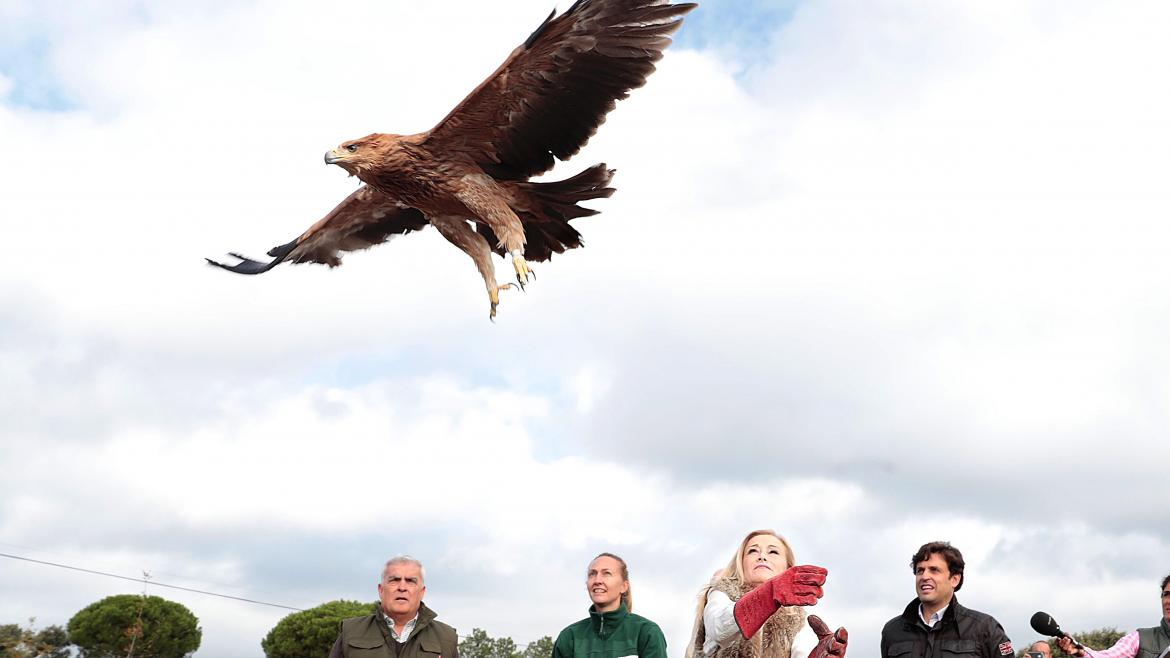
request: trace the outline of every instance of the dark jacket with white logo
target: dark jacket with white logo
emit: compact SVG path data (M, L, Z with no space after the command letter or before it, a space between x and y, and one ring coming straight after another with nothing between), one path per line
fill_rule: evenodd
M1010 642L999 622L989 615L962 607L953 597L941 620L931 629L920 619L918 599L913 600L901 615L889 621L882 630L881 641L881 657L886 658L1001 658L1015 655Z

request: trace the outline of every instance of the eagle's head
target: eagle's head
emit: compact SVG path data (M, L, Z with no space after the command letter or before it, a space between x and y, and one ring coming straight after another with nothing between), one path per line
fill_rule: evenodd
M327 152L324 157L325 163L338 165L347 171L351 175L360 175L364 172L371 170L384 160L384 154L389 136L375 133L358 139L344 142L337 147Z

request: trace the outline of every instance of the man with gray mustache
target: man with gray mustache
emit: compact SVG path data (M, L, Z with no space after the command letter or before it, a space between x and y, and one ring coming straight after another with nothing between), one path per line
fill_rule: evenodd
M374 614L344 620L337 640L330 654L331 658L458 658L456 629L436 620L436 614L421 601L425 593L424 572L422 564L412 557L402 555L391 558L384 566L377 588L380 604Z

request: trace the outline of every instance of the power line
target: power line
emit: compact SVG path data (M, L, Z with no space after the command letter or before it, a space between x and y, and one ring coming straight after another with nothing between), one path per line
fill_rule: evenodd
M4 553L0 553L0 557L23 561L97 575L156 586L196 593L244 602L297 611L303 611L304 609L219 593L158 582L147 577L137 578L57 563ZM515 645L518 650L523 651L532 642ZM472 637L459 635L457 639L462 640Z
M284 605L186 587L163 583L145 578L137 578L41 560L10 554L0 553L0 557L23 561L97 575L162 587L212 596L295 611L303 611L303 609Z

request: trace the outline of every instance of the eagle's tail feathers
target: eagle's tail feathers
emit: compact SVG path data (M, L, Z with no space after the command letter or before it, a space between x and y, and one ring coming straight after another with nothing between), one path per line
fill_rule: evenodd
M576 218L598 214L596 210L575 205L579 202L597 198L607 198L614 193L615 189L609 186L616 171L602 163L593 166L565 180L550 182L529 182L519 184L541 202L542 208L551 219L571 220Z
M597 210L578 206L579 202L611 196L615 190L609 186L615 172L603 163L593 166L565 180L549 182L521 182L515 183L528 198L524 207L515 209L523 224L526 239L524 256L526 260L537 262L548 260L554 253L559 253L582 246L581 234L569 223L573 219L599 214ZM478 228L496 252L503 255L492 231L481 223Z

